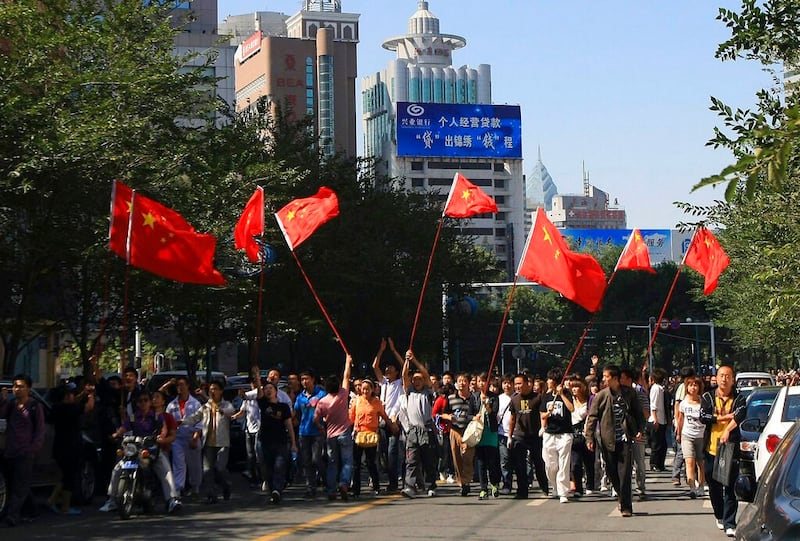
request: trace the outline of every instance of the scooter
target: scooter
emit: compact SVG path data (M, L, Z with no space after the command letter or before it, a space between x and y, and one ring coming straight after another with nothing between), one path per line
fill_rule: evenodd
M140 505L145 513L151 513L155 506L155 499L158 493L158 480L153 469L153 464L158 457L159 449L154 436L125 436L122 442L120 450L122 467L117 493L117 507L121 519L126 520L130 518L135 505Z

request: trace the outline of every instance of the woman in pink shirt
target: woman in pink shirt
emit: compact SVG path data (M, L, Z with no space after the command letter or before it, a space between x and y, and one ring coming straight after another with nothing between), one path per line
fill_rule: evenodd
M383 418L388 429L393 423L388 416L380 399L376 396L373 382L365 378L361 383L361 393L352 403L349 412L350 419L354 426L354 434L365 432L378 433L379 419ZM352 491L353 497L359 497L361 485L361 471L360 467L362 456L366 456L367 467L372 481L372 485L375 495L379 495L379 478L376 460L377 450L377 438L374 444L363 445L355 444L353 451L353 461L354 465Z

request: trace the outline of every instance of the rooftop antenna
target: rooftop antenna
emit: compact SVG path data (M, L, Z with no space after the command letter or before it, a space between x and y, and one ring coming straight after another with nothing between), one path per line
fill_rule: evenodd
M586 162L582 161L583 183L584 196L588 198L590 192L589 187L589 175L585 168L585 163Z

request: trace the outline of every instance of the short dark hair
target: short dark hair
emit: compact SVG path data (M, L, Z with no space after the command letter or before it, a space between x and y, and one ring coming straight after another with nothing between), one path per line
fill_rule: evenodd
M563 371L557 368L553 368L548 371L547 375L547 379L551 379L555 381L560 381L563 377Z
M305 377L309 377L315 380L316 383L317 378L314 372L310 369L306 369L306 370L301 371L299 375L300 378Z
M680 370L680 374L684 379L695 375L695 371L693 367L691 366L685 366Z
M130 366L125 367L123 371L123 374L132 373L137 379L138 377L138 372L136 368L132 366L128 365Z
M521 373L517 373L514 377L514 379L519 378L520 378L525 382L530 382L530 378L531 379L529 374L524 372L519 372Z
M23 381L26 385L28 388L32 388L32 380L30 376L26 374L20 374L22 373L15 375L12 380L13 381Z
M603 369L604 372L608 372L612 378L614 378L619 379L621 372L619 366L615 365L606 365Z
M630 379L631 381L636 382L638 381L638 375L633 369L629 367L625 367L620 370L620 376L624 375L626 377Z
M211 386L210 385L214 385L219 386L220 390L224 390L225 388L225 383L223 380L219 379L213 379L209 384L209 388Z
M341 381L339 375L333 374L326 378L324 386L325 390L328 394L337 394L341 386Z

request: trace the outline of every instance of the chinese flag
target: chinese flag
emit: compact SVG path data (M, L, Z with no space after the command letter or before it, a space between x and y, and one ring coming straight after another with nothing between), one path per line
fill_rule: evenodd
M181 282L214 285L225 285L225 279L213 266L216 240L212 235L198 233L179 213L147 197L137 194L127 186L117 181L113 188L109 248L132 265L166 278Z
M544 210L540 207L537 212L517 274L554 290L589 311L594 312L599 309L606 287L606 276L600 264L590 255L571 252L559 231L546 217Z
M278 211L275 215L291 252L308 238L322 225L339 214L338 198L332 190L323 185L314 196L294 200Z
M616 270L644 270L655 275L656 271L651 266L649 255L649 251L639 230L640 229L634 229L623 250L616 266Z
M450 217L457 218L465 218L479 214L490 212L497 213L498 209L495 201L478 187L473 184L459 173L455 173L453 182L445 207L444 214Z
M714 235L707 228L701 228L696 231L684 258L684 263L704 276L704 294L709 295L715 290L718 284L718 278L730 262L729 258L722 248Z
M234 230L235 249L245 249L248 259L254 263L260 261L260 252L258 244L253 237L263 235L264 231L264 195L262 187L258 187L249 200Z

